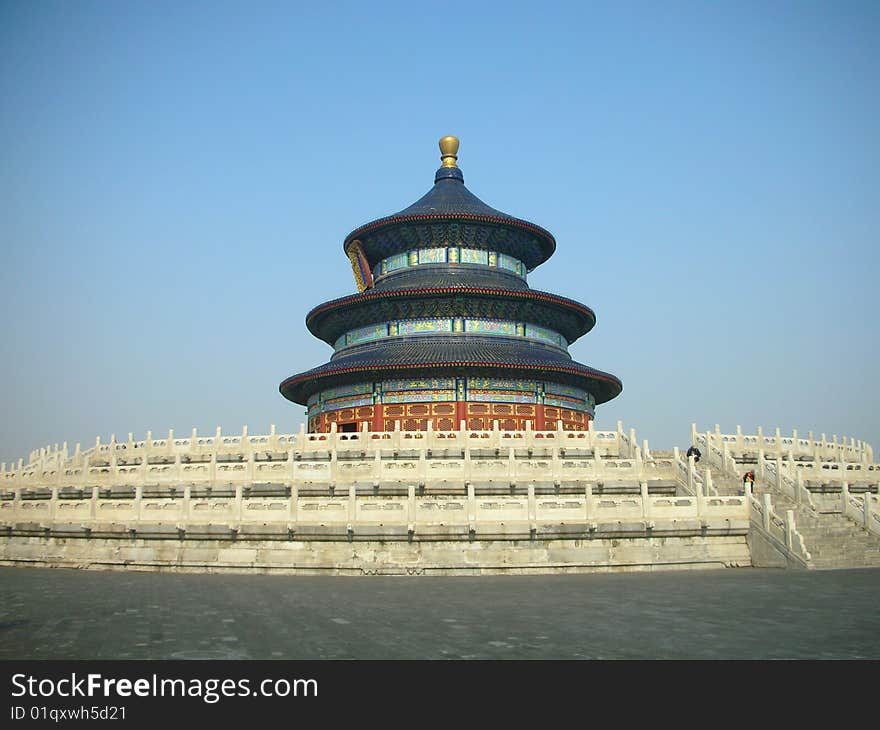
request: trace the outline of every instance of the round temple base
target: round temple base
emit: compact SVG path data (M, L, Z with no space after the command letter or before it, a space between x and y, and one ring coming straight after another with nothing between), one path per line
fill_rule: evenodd
M591 417L589 412L539 404L494 403L457 401L401 404L380 404L339 409L322 413L310 419L308 425L309 431L318 433L329 432L334 423L338 432L375 431L393 431L397 428L403 431L426 431L429 427L435 431L458 431L463 421L466 428L472 430L493 430L496 421L498 429L507 431L544 430L555 430L561 420L563 430L585 431L589 429Z

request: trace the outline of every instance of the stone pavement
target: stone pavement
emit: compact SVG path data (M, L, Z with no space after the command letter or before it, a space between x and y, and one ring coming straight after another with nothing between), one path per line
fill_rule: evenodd
M150 573L2 567L0 571L0 659L765 659L880 659L880 569L801 571L746 569L538 576L435 577L334 577Z

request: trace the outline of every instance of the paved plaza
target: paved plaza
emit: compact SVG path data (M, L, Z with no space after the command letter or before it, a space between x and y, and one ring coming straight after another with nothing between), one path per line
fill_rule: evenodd
M746 569L540 576L432 577L324 577L121 572L0 567L0 659L712 659L880 659L880 569L801 571Z

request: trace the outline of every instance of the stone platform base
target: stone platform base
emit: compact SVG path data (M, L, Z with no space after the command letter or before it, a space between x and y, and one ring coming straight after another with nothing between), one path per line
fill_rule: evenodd
M543 574L750 567L752 563L745 533L719 536L647 537L572 539L417 541L286 541L178 540L13 537L0 538L0 565L155 571L355 575Z

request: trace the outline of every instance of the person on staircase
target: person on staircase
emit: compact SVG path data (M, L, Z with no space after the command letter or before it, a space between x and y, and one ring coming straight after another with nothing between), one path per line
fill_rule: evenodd
M752 491L754 490L755 474L753 470L748 470L743 476L743 493L746 494L746 486L747 484L751 487Z
M694 462L697 463L700 461L701 456L701 452L696 446L692 445L688 450L686 455L689 459L692 455L694 458Z

